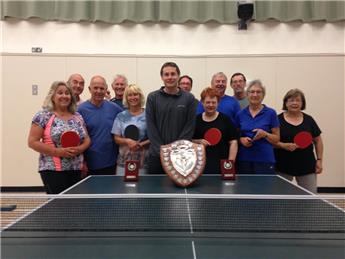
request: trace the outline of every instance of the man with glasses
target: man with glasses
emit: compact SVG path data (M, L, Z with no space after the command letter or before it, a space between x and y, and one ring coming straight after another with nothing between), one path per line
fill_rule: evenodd
M249 104L247 96L245 89L246 85L246 78L244 75L244 74L238 72L236 73L235 73L231 76L230 85L233 90L234 94L233 97L239 102L241 109L243 109L249 105Z

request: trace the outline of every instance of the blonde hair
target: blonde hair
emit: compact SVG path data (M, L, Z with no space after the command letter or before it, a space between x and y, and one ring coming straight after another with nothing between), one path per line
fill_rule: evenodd
M55 94L58 87L62 85L66 87L71 97L71 101L68 107L68 111L73 114L76 112L77 107L75 98L72 92L72 91L71 87L67 85L68 84L63 81L57 81L53 82L45 99L42 108L45 109L46 109L50 111L54 111L55 107L55 106L52 100Z
M145 103L145 97L140 87L135 84L129 84L125 89L123 99L123 103L124 107L128 108L128 105L127 98L130 93L138 93L140 96L140 106L143 107Z

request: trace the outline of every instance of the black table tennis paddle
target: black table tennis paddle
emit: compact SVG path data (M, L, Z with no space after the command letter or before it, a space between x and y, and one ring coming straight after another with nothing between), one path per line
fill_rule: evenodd
M124 134L126 138L129 138L133 140L138 141L139 139L139 128L136 126L132 124L130 125L128 125L125 129Z

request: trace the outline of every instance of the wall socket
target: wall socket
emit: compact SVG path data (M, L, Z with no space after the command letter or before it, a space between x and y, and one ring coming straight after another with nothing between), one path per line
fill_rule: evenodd
M32 85L32 95L38 95L38 85Z
M42 47L32 47L31 51L33 52L31 53L42 53L43 49Z

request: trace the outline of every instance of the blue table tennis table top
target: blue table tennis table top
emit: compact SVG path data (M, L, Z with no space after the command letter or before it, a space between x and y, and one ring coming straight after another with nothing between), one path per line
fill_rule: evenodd
M11 234L11 228L2 232L1 258L189 258L193 259L206 258L216 259L221 258L344 258L345 242L345 235L343 227L334 239L329 237L328 233L310 235L306 238L300 233L287 237L278 233L278 237L269 233L258 235L254 233L250 236L237 232L233 235L207 235L203 229L202 235L197 235L199 227L204 223L208 224L212 219L206 216L197 222L195 228L195 234L181 235L173 235L173 232L168 232L165 236L145 234L147 230L140 232L121 233L120 235L98 235L85 237L66 234L48 235L44 237L27 235L23 233L22 237L13 237L7 233ZM225 181L215 175L202 175L192 186L185 188L178 187L165 175L140 176L139 182L123 182L123 176L95 176L89 177L62 193L61 195L98 194L203 194L217 195L222 194L261 195L311 195L307 191L276 175L238 175L236 181ZM152 216L151 212L147 214L140 211L128 212L136 221L143 217ZM184 218L172 219L173 230L176 230L174 224L183 224ZM114 216L126 220L126 215L120 215L114 210ZM244 207L241 218L252 211ZM345 223L345 213L339 210L341 221ZM206 202L204 206L209 206L210 211L219 209ZM220 216L225 217L229 214L229 223L232 219L232 215L228 211ZM191 202L191 206L199 206L199 200ZM100 208L98 212L100 216L108 211ZM163 209L161 213L165 216L171 212ZM262 216L268 216L271 212L267 209ZM27 216L35 219L36 211ZM338 210L333 207L326 204L327 209ZM235 226L225 224L224 228L226 233L226 228ZM192 214L191 221L197 221ZM227 205L223 198L221 202ZM251 205L256 206L251 200ZM126 205L116 204L121 207ZM53 225L58 223L49 222ZM16 224L20 226L21 221Z

